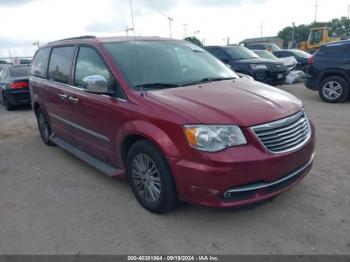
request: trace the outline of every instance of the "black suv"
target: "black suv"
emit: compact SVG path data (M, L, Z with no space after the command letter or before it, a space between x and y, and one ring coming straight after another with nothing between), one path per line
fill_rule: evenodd
M305 84L308 89L318 91L321 98L323 101L331 103L336 103L345 101L349 97L350 77L350 40L335 42L321 46L320 50L315 55L309 59L310 66L307 71Z
M231 46L209 46L205 47L205 49L223 62L228 65L236 72L246 74L252 76L256 80L268 84L275 86L280 85L284 83L287 72L286 68L282 62L266 59L261 58L252 51L242 46L236 45Z

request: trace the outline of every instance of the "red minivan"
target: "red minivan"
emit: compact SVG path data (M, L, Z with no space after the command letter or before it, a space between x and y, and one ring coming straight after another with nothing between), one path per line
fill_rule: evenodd
M201 48L185 41L157 38L138 37L134 38L121 37L101 38L86 36L49 43L38 50L31 67L30 86L32 102L42 139L46 144L59 146L110 176L126 176L137 199L144 208L155 213L164 213L174 209L179 201L220 208L238 207L252 204L274 197L301 181L312 166L314 154L315 130L305 112L301 101L288 93L237 75L228 67Z

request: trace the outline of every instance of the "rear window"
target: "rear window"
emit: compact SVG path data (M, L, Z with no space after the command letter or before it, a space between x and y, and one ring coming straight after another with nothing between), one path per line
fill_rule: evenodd
M318 53L318 55L327 54L331 54L329 55L336 54L343 54L347 50L349 45L348 44L338 43L333 43L335 44L324 45L326 46L321 46L321 48Z
M29 67L13 67L15 68L10 68L9 72L11 77L28 77L29 75Z
M50 53L50 48L47 48L39 50L34 59L31 69L31 75L39 77L46 78L46 74L47 70L48 60Z
M62 83L68 84L70 79L72 67L73 56L74 52L74 47L72 46L68 46L70 47L61 47L53 48L49 64L49 68L48 79L56 81Z

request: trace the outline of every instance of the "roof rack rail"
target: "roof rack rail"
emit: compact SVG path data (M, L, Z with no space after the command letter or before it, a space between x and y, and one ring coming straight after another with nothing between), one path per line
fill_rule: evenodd
M96 36L90 35L84 35L86 36L82 36L67 38L58 40L50 42L51 43L59 42L62 41L71 40L86 39L91 39L96 38Z

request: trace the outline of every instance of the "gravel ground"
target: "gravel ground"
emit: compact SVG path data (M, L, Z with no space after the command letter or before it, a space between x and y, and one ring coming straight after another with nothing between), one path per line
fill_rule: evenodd
M310 174L298 185L274 200L255 207L232 211L224 211L187 205L183 205L176 211L166 215L159 216L151 214L141 208L134 198L125 180L109 178L57 147L47 147L41 141L37 131L33 112L28 109L20 109L13 112L7 112L0 105L0 254L157 254L161 253L182 254L188 253L225 254L350 254L350 102L334 105L321 102L317 94L307 90L300 84L281 88L301 98L310 117L317 127L317 148L315 164Z

